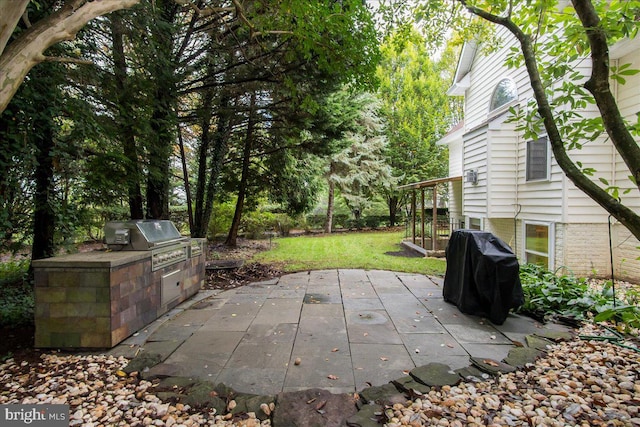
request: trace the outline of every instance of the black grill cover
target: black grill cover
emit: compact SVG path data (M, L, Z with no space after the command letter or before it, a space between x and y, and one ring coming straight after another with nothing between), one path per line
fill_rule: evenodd
M504 322L508 315L510 309L518 307L524 303L523 292L519 277L519 266L516 256L506 244L489 232L470 230L456 230L452 234L446 250L446 256L447 264L443 290L444 300L456 304L460 311L467 314L477 315L489 318L492 323L500 325Z

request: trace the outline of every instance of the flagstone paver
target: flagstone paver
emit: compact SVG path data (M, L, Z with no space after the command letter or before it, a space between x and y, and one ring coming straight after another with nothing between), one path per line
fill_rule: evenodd
M502 362L514 348L525 346L540 348L550 340L532 337L536 333L563 331L558 326L545 326L522 316L509 316L503 325L493 325L486 319L461 313L456 306L442 300L443 279L424 275L378 271L343 269L301 272L223 292L206 291L173 311L112 350L113 354L159 354L162 361L145 372L145 377L189 377L217 384L221 383L243 393L271 395L308 389L322 389L337 393L350 393L374 386L393 384L402 392L401 384L413 384L409 372L422 372L421 367L432 366L448 378L460 377L459 372L476 372L470 364L493 366L495 361L504 369ZM511 352L511 359L520 365L527 363L525 358L515 357L525 354L535 359L541 352Z

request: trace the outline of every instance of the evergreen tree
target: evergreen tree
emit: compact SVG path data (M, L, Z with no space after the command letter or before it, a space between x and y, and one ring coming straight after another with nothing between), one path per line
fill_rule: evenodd
M388 141L385 151L385 157L400 185L446 176L448 169L447 149L435 144L461 117L462 106L459 99L453 99L446 94L455 67L455 57L448 48L438 61L432 61L424 39L415 29L408 35L404 32L395 32L381 48L383 58L377 72L380 82L378 93L382 101L381 115L385 118L387 125L385 133ZM406 195L390 187L385 193L391 224L395 225L398 211L405 202Z
M329 203L332 204L334 195L333 190L337 188L354 216L355 221L359 226L362 213L371 205L375 194L382 189L388 189L395 185L397 181L392 177L391 170L383 155L386 143L382 125L378 113L378 103L374 96L367 93L355 95L357 103L363 107L356 119L356 130L347 132L344 138L345 149L332 156L330 160L328 180L329 184ZM327 210L327 224L331 225L333 212L331 204ZM330 233L330 226L326 226L326 231Z

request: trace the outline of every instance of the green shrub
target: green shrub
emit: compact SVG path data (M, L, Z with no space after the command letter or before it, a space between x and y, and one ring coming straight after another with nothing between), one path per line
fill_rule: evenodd
M7 287L26 280L26 277L30 261L27 259L0 263L0 291Z
M247 212L241 221L241 228L248 239L259 239L264 238L267 231L272 231L276 228L274 226L276 223L276 215L270 212L258 211L251 212Z
M305 217L308 230L309 229L323 229L326 219L326 214L310 214Z
M31 324L33 323L34 309L34 298L33 289L27 280L27 271L29 264L28 260L0 263L0 326L17 326Z
M295 225L295 221L288 215L284 213L280 213L275 215L274 220L274 227L278 232L279 235L283 237L289 236L291 230Z
M542 319L555 315L567 316L583 320L592 318L596 322L614 322L620 331L628 332L636 332L640 327L640 309L637 305L640 300L640 292L635 289L627 290L621 298L615 298L611 281L607 281L601 290L593 289L584 278L577 278L572 275L557 275L553 272L539 266L531 264L525 264L520 267L520 278L524 293L525 303L516 311Z
M228 233L230 228L235 210L235 200L230 200L223 203L214 203L211 217L208 228L208 237L212 240L216 238L219 235Z
M586 310L592 308L591 300L583 298L588 294L589 287L586 280L567 275L557 276L553 272L534 264L527 264L520 267L520 277L524 293L525 302L518 311L542 317L552 314L571 315L582 318Z

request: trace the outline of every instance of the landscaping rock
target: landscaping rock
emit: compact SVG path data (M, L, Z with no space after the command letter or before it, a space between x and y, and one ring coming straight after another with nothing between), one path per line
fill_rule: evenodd
M466 367L457 369L455 372L462 377L464 381L474 382L478 382L485 381L490 378L490 375L473 366L468 366Z
M162 358L160 354L142 352L130 361L127 366L123 368L123 371L129 374L133 372L142 372L153 367L161 362Z
M498 375L500 374L514 372L516 368L506 363L497 361L492 359L486 358L471 357L470 360L472 365L485 372L492 375Z
M333 394L328 391L320 389L311 389L300 391L279 393L276 398L277 405L273 415L272 422L274 427L291 427L295 426L316 427L336 427L345 425L347 419L356 414L357 410L354 397L349 394Z
M568 341L574 338L574 333L567 331L563 331L547 330L545 331L540 331L535 333L534 335L554 342L559 342Z
M217 413L224 413L227 407L227 403L226 399L221 398L215 390L215 386L211 383L206 381L199 381L185 388L178 394L177 401L195 408L215 408Z
M517 368L522 368L529 364L535 363L536 360L544 355L546 353L543 351L535 348L529 347L518 347L510 350L507 357L502 361L508 364Z
M461 377L450 369L452 368L447 365L439 363L430 363L421 367L417 367L410 371L409 375L418 382L432 387L436 386L455 385L461 381Z
M365 388L359 393L361 399L365 404L372 403L376 403L380 405L392 405L396 403L406 403L407 399L392 382L384 385Z
M425 394L429 392L431 388L424 384L418 382L414 380L412 376L407 376L392 381L392 384L400 391L406 393L411 396L417 394L416 391L421 394Z
M275 405L275 396L266 396L246 394L240 394L235 397L236 406L231 411L233 415L244 413L254 413L258 419L263 420L269 419L272 411Z
M555 342L536 334L528 335L524 338L528 347L535 348L544 351L548 350L548 346L553 345Z
M376 404L367 404L362 407L356 414L348 418L345 424L350 427L378 427L381 425L379 421L380 417L379 416L382 412L381 406Z

